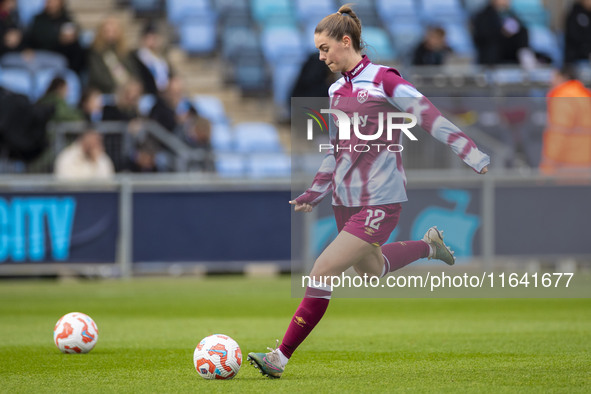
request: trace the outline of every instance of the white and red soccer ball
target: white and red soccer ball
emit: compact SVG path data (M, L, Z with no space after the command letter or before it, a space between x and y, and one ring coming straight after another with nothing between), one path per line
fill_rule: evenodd
M197 372L201 377L208 379L231 379L236 376L241 366L242 360L242 354L238 343L228 336L220 334L215 334L202 339L195 349L193 361Z
M61 317L56 324L54 330L54 342L60 351L64 353L87 353L91 351L97 343L98 337L98 330L96 324L88 315L77 312L72 312Z

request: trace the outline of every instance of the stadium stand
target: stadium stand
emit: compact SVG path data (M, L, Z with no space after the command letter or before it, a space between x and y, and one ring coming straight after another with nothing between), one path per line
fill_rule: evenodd
M102 0L94 2L72 0L69 5L81 26L81 41L86 48L92 41L96 26L118 6L130 43L135 41L144 20L133 18L147 15L166 25L173 67L187 81L185 87L200 115L212 123L212 144L215 152L246 152L254 147L243 137L245 128L256 138L262 138L254 145L272 153L282 152L281 144L289 140L286 127L273 122L287 119L289 95L304 59L316 50L313 43L313 32L318 21L348 0ZM367 0L355 5L355 10L363 22L363 37L368 45L368 54L373 60L400 68L404 75L420 89L428 94L461 95L495 94L544 95L551 72L547 65L525 71L518 66L489 70L475 65L475 51L469 24L469 17L487 4L487 0ZM35 100L40 96L53 76L60 75L66 78L70 87L68 102L75 105L86 85L86 74L79 76L65 68L64 58L56 54L37 52L33 62L19 54L9 54L0 59L0 85ZM562 65L562 35L550 23L549 2L540 0L512 0L512 7L528 26L531 49L550 59L554 65ZM448 43L454 52L453 62L461 61L462 66L432 68L410 67L410 56L422 38L427 26L438 25L446 30ZM224 158L219 167L226 176L242 176L257 167L256 174L266 174L259 164ZM24 26L43 8L44 0L30 0L18 2L19 15ZM140 101L140 114L148 114L156 96L144 95ZM580 66L582 79L591 78L591 68L584 63ZM114 98L108 95L103 97L105 104Z

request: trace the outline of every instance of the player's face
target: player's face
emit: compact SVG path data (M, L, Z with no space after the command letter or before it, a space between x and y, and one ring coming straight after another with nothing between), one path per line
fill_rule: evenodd
M315 45L319 52L319 59L324 62L332 72L341 72L346 71L347 64L346 60L349 53L350 40L343 40L339 41L329 36L324 32L315 34L314 39Z

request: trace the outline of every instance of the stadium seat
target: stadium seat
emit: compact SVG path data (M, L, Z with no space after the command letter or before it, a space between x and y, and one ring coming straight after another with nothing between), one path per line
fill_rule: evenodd
M35 16L43 11L45 4L45 0L21 0L17 2L17 8L20 21L23 26L28 26L33 20Z
M246 163L245 159L243 155L237 155L233 153L216 153L215 163L216 169L217 174L222 177L231 177L236 178L244 176L246 169Z
M511 4L512 8L523 22L529 27L534 26L542 26L549 27L549 14L540 0L514 0Z
M260 154L250 155L247 161L247 176L254 178L279 177L289 177L291 174L291 160L290 156L282 153L278 153L274 154Z
M263 30L261 34L261 46L266 60L270 63L274 63L286 57L294 59L303 57L305 54L303 42L299 29L287 27L268 27Z
M467 26L463 24L445 24L443 27L446 32L446 40L448 44L457 56L474 58L476 56L476 52L470 32Z
M296 0L296 13L300 22L308 23L311 20L316 20L316 23L324 17L337 11L335 4L333 0Z
M211 140L212 146L215 152L230 152L234 150L234 137L231 128L227 125L217 123L219 124L213 124L212 127Z
M193 98L193 104L197 111L199 115L209 120L213 124L228 124L229 122L228 118L225 111L224 106L222 102L218 97L210 95L195 95Z
M418 10L416 0L376 0L375 7L379 16L381 17L385 24L390 24L394 21L407 20L407 18L417 18ZM362 24L364 21L362 18Z
M255 53L248 56L241 56L236 62L234 74L234 79L240 88L243 95L248 96L265 94L268 93L270 82L269 75L263 58L258 56Z
M243 54L247 54L258 53L260 50L260 45L259 36L251 26L240 26L230 25L223 28L221 35L222 54L224 58L232 62L234 61Z
M367 27L379 27L382 25L382 21L378 15L376 11L376 5L374 0L366 0L364 1L360 1L353 5L353 8L356 14L361 20L364 28ZM337 5L332 13L336 12L340 6L352 2L349 0L339 0ZM397 1L395 0L389 0L392 1Z
M279 17L289 17L294 15L291 2L288 0L251 0L252 15L255 21L263 25L265 25L268 20Z
M249 0L214 0L214 7L218 14L218 15L223 16L229 15L232 16L239 16L243 18L250 16L250 9Z
M236 151L242 153L275 153L282 152L283 148L279 140L279 136L277 130L272 124L260 122L245 122L237 124L234 128L234 133L236 140Z
M68 64L67 59L62 55L54 52L39 50L33 52L33 57L28 54L25 57L22 53L16 52L11 52L4 55L0 60L0 66L4 67L28 69L28 70L33 71L41 69L56 69L63 70L67 68Z
M367 47L366 50L369 58L373 61L392 61L396 58L396 54L391 43L387 33L382 28L372 27L367 27L362 30L362 40L366 43Z
M535 51L543 54L551 58L554 65L558 66L562 64L562 57L561 48L556 35L547 27L537 25L528 27L529 37L529 46Z
M147 14L157 13L158 12L163 11L163 0L131 0L131 4L130 4L133 9L138 15Z
M65 79L68 86L68 93L66 100L70 106L77 106L80 100L81 94L81 89L82 89L80 80L77 74L71 70L67 69L63 70L51 69L47 69L43 70L39 70L34 73L34 99L36 100L42 97L45 93L49 85L54 78L59 76Z
M458 23L464 23L466 20L466 14L459 0L422 0L420 13L423 19L427 23L439 23L443 24Z
M156 99L155 95L151 94L145 94L143 95L142 95L139 101L138 107L140 115L145 116L149 116L150 112L154 105L156 101Z
M396 23L396 22L389 25L389 30L393 38L393 42L395 50L404 57L411 56L415 49L419 44L421 42L424 35L424 28L419 23Z
M477 13L482 10L486 6L489 4L489 0L463 0L464 2L464 6L466 10L470 15L475 15L473 14Z
M0 86L13 92L27 96L29 99L34 100L34 85L32 76L29 70L21 69L17 69L5 68L0 71Z
M167 18L171 25L175 25L179 22L186 19L191 19L195 21L198 19L201 22L207 22L209 18L215 14L215 12L211 5L209 0L166 0Z
M511 5L512 8L517 11L532 12L544 11L545 9L542 0L512 0Z
M273 79L272 83L274 103L279 111L279 118L288 118L290 111L290 98L291 92L300 72L301 66L301 62L289 62L285 63L279 62L274 65L273 70Z
M178 29L180 38L180 47L185 51L191 54L207 54L213 52L216 48L216 41L217 33L216 18L213 13L206 18L193 18L182 21Z

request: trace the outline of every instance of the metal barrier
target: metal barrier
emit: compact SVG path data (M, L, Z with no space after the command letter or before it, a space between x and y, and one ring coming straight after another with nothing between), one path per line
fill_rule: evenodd
M309 176L295 176L291 179L225 179L205 174L166 174L168 175L119 176L108 182L61 182L50 176L0 176L0 275L39 275L69 273L125 277L145 273L178 273L199 271L243 271L248 264L274 264L286 271L290 265L290 247L292 257L291 270L308 270L320 246L316 226L322 218L332 221L329 198L310 215L292 214L286 200L305 189L311 180ZM541 176L536 173L490 173L483 177L464 170L446 171L408 171L409 202L405 204L398 236L402 239L416 239L417 223L424 219L437 225L441 220L450 234L461 233L463 224L454 224L458 218L477 220L478 226L474 229L468 250L471 256L492 265L498 257L520 259L574 257L590 258L591 247L587 241L591 211L585 208L591 196L591 173L584 173L575 178ZM76 199L85 212L101 216L101 207L112 207L113 229L100 220L94 220L77 239L78 243L88 242L89 231L101 231L107 240L94 249L95 258L63 259L70 240L65 238L68 206L76 203ZM184 246L217 244L212 248L204 247L199 259L189 260L165 239L168 232L181 235ZM53 245L53 258L47 254L44 242ZM111 245L114 251L110 256L102 245ZM51 236L42 231L46 226L55 233ZM176 227L188 226L189 235ZM195 208L186 213L181 205ZM156 212L152 209L154 200L158 203ZM149 256L145 263L138 255ZM158 256L153 259L150 251L155 251Z
M186 144L176 135L168 131L156 122L148 119L140 119L131 123L115 121L97 122L89 126L86 122L53 122L48 125L48 133L50 144L42 159L43 163L35 163L33 171L23 162L8 160L9 152L0 149L0 173L48 173L52 172L53 163L59 153L80 135L90 128L95 130L102 134L106 152L108 153L117 168L123 165L132 151L134 143L151 138L170 154L170 166L169 171L182 172L188 172L191 162L203 160L208 153L192 148ZM132 132L129 128L137 128Z

